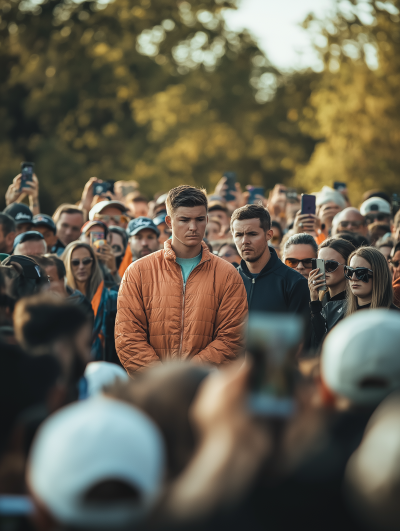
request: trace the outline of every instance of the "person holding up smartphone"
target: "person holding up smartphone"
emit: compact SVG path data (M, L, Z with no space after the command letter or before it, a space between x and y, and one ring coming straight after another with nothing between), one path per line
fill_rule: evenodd
M308 284L310 292L311 330L311 346L314 350L318 350L327 334L343 317L346 311L346 280L344 271L348 258L355 249L353 245L347 240L331 238L323 242L319 247L318 258L324 260L325 272L325 279L319 269L315 269L310 272L308 280ZM325 286L326 289L320 289Z
M20 172L13 180L7 191L5 197L7 207L13 203L20 203L27 195L29 198L29 206L33 215L36 215L40 213L39 195L39 182L35 173L32 174L32 180L23 180L23 176Z

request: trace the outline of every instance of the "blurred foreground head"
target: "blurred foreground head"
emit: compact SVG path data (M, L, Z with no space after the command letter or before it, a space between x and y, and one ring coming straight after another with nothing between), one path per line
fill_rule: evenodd
M326 386L336 399L349 406L375 407L390 393L400 387L400 358L399 354L400 336L400 313L393 310L377 309L360 311L343 320L329 333L323 345L321 366L322 378Z
M164 450L161 436L153 422L142 413L130 405L103 397L97 397L65 407L50 417L40 428L33 443L27 470L27 482L37 507L39 528L46 529L58 528L96 530L103 529L116 530L125 528L143 520L155 504L162 485L164 466Z
M160 429L165 438L168 462L168 475L173 478L182 471L191 458L195 448L195 435L189 419L189 411L200 385L210 372L210 368L197 366L189 363L175 363L165 364L149 369L132 381L124 385L117 385L107 390L106 395L126 401L138 407L151 417Z
M350 459L346 471L346 491L349 502L358 515L359 519L371 529L394 531L400 529L400 433L400 394L396 393L382 403L372 417L367 427L362 443Z

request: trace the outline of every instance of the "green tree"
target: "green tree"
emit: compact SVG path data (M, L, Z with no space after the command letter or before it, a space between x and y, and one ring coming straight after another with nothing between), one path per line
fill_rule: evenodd
M213 187L224 170L236 170L243 184L253 182L271 188L275 182L290 179L296 167L308 161L316 142L310 136L299 131L299 117L316 75L311 73L284 78L270 63L247 32L236 34L225 27L221 13L223 7L235 7L235 1L211 0L182 1L170 0L142 0L134 5L128 0L117 0L108 4L93 2L75 3L69 0L49 0L34 6L27 0L0 0L0 194L4 192L22 160L34 160L41 183L40 193L43 210L50 212L60 202L78 200L84 184L92 174L104 179L136 179L144 193L149 195L183 182Z
M399 191L400 158L399 144L400 136L400 104L398 88L400 84L400 2L396 0L382 2L371 0L361 2L354 0L345 4L341 3L336 15L328 20L317 21L310 16L304 26L318 35L319 48L325 68L301 114L300 122L302 131L314 137L318 144L308 164L298 167L294 183L305 187L310 191L319 189L323 184L332 185L334 180L347 181L352 200L359 201L363 192L372 188L379 188L389 192Z

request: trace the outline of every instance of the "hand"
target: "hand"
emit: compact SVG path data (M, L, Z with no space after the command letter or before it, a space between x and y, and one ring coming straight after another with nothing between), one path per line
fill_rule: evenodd
M296 214L293 227L292 229L293 233L317 233L317 227L319 224L319 220L317 216L312 214L302 214L300 209Z
M88 213L91 210L94 197L94 183L100 183L104 182L96 177L91 177L86 184L82 193L81 201L79 207Z
M26 186L24 187L24 191L29 197L30 208L33 214L35 215L40 213L39 196L39 182L37 177L34 173L31 182L26 182Z
M319 300L319 288L323 286L325 286L325 282L323 278L323 273L319 273L319 268L316 269L311 271L309 275L308 281L308 285L310 292L310 297L311 301L315 301ZM315 282L315 284L312 283Z
M286 221L286 203L287 205L286 187L281 184L277 184L271 192L270 192L267 204L271 217L278 221L285 227Z
M15 202L21 201L25 196L27 194L21 192L21 183L22 175L20 172L13 180L12 184L9 186L5 195L6 204L7 206Z
M116 275L115 274L117 270L116 259L113 253L110 245L106 243L104 245L94 248L95 253L97 257L109 270L112 275Z
M331 203L328 203L321 205L318 212L318 216L322 223L328 223L329 226L336 214L340 212L342 208L335 204Z

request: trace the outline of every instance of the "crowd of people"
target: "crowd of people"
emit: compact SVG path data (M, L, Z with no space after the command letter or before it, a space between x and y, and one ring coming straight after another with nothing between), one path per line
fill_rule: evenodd
M400 210L385 191L366 190L359 208L351 204L345 186L315 191L315 210L305 213L300 193L278 183L266 197L223 177L212 193L186 184L155 195L151 200L143 195L135 181L104 182L94 177L85 184L80 202L60 204L52 215L40 211L40 174L25 182L19 173L6 191L6 207L0 215L0 528L18 531L165 529L290 529L298 525L317 530L400 529L399 488L400 410ZM250 396L262 393L265 410L254 410ZM296 322L302 332L294 335ZM254 322L262 323L255 334Z

